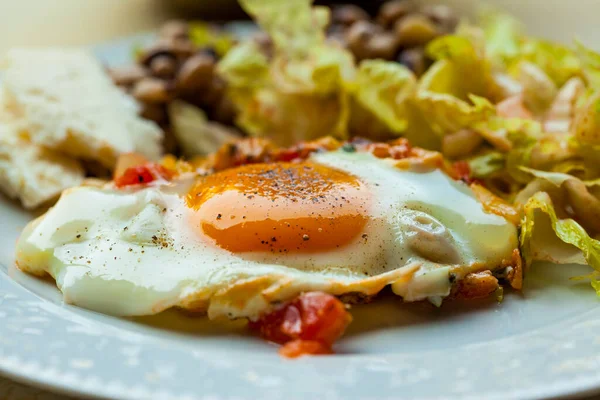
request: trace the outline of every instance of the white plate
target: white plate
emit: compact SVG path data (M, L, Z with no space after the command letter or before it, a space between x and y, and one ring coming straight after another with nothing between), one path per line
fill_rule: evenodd
M588 284L569 281L567 277L587 271L586 267L538 265L528 275L523 295L508 292L503 302L448 303L438 309L428 304L402 304L392 297L352 309L355 320L337 347L337 356L281 360L273 346L247 335L239 324L221 325L210 324L202 318L191 318L174 311L157 317L131 320L113 318L64 304L53 282L36 279L22 273L13 266L13 247L20 231L32 216L0 197L0 372L16 380L74 395L132 399L241 399L418 399L535 399L600 391L600 304ZM140 37L96 49L103 61L120 64L128 60L132 43L145 39Z

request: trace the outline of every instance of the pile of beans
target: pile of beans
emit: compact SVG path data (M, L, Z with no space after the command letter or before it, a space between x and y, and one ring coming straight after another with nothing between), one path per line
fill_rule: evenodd
M190 24L183 21L170 21L163 25L155 42L138 53L136 64L129 66L110 70L111 75L116 84L127 90L142 106L142 116L156 122L165 128L169 125L167 110L168 103L175 99L182 99L203 109L211 119L231 126L234 116L234 108L225 95L225 83L216 75L215 68L219 58L214 48L196 46L190 36ZM210 27L218 32L219 26Z
M424 53L424 48L427 43L438 36L454 32L458 20L452 9L444 5L419 5L415 0L391 0L383 3L374 17L361 8L350 4L332 7L332 14L331 23L328 29L328 36L332 39L337 41L350 50L358 60L378 58L401 63L420 75L426 70L430 63Z
M219 58L214 48L196 46L190 35L191 24L181 21L170 21L163 26L155 43L141 51L136 65L110 70L114 81L135 97L142 106L142 116L156 122L168 131L169 125L167 106L173 99L182 99L203 109L210 119L231 126L235 116L235 109L225 94L225 82L216 75L215 68ZM376 58L399 62L420 75L427 69L431 62L424 53L424 48L427 43L438 36L453 32L458 20L450 7L442 5L418 5L417 0L393 0L384 2L373 15L359 6L346 4L332 6L331 23L327 30L328 39L338 42L352 52L358 61ZM255 37L267 54L271 51L271 40L263 34ZM175 149L167 143L167 151ZM213 28L218 32L220 27L216 24Z

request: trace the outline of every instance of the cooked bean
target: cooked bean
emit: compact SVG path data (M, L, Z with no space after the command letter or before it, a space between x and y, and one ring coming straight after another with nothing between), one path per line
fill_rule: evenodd
M426 59L423 48L419 47L408 49L401 51L397 58L397 61L405 66L414 72L418 76L422 75L425 72L427 65Z
M424 45L438 35L438 31L437 28L433 22L423 15L414 14L405 17L397 21L394 28L399 45L407 47L413 46Z
M132 91L132 95L141 102L155 104L164 103L170 100L170 97L166 82L155 78L144 78L135 84Z
M444 136L442 140L442 151L445 156L451 158L461 158L473 153L482 143L483 141L482 137L475 131L468 129L462 129L454 133Z
M134 65L110 69L109 73L111 77L116 84L120 86L130 86L139 80L147 76L148 74L147 70L138 64Z
M389 33L382 33L373 36L367 44L366 50L369 58L379 58L387 60L392 60L397 52L398 46L397 41L394 35Z
M562 185L566 191L568 199L568 201L576 215L578 221L585 229L594 233L600 232L600 200L590 194L584 183L577 179L568 179Z
M146 49L139 60L140 63L144 65L149 66L151 62L155 57L162 56L168 56L180 59L184 59L192 55L195 51L195 47L191 42L185 41L177 41L164 39L160 39L150 47Z
M332 8L331 19L332 24L339 24L349 26L353 24L358 21L369 20L370 18L369 14L361 8L355 5L350 4L346 4Z
M197 54L187 59L181 67L176 78L177 82L177 87L182 90L187 91L194 90L208 86L213 77L215 62L214 58L205 54Z
M164 124L167 118L167 114L164 105L160 104L156 104L144 103L141 110L140 115L144 118L151 120L159 124Z
M222 95L220 99L216 103L212 113L211 114L212 119L225 124L233 124L236 113L236 108L234 104L227 95Z
M368 50L368 45L371 39L377 34L382 32L382 28L368 21L357 21L346 31L346 40L349 48L359 60L369 57Z
M411 13L416 9L415 5L412 1L408 0L397 0L387 2L382 5L377 16L377 22L381 25L388 28L393 26L397 20Z
M168 79L173 77L177 69L177 63L175 59L170 56L163 55L154 57L150 63L150 69L153 75L161 78Z

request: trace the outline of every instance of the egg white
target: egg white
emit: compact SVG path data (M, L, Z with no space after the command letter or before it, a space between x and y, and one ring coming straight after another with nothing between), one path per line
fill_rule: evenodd
M369 154L338 151L313 155L310 161L342 170L359 178L368 189L373 200L370 205L369 220L362 234L351 243L336 250L319 253L289 254L254 253L234 254L218 247L193 224L196 211L187 207L183 196L187 186L176 183L129 191L106 188L79 187L66 191L54 207L26 228L17 245L16 262L21 269L34 274L50 273L67 302L104 313L122 316L154 314L174 306L209 312L209 317L255 317L266 310L275 302L289 299L304 291L321 290L336 294L355 292L372 296L388 284L406 301L445 297L450 291L449 270L461 266L458 278L471 271L497 267L505 260L509 260L517 244L517 228L500 216L486 212L468 187L451 179L438 169L425 172L399 170L388 161L378 159Z

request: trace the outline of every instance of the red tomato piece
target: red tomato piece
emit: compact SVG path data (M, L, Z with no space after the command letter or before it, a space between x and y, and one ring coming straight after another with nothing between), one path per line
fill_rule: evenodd
M140 165L127 168L121 176L115 178L115 186L120 188L122 187L134 185L147 184L159 179L163 179L167 180L172 177L172 173L161 165L149 163L149 164Z
M352 319L344 304L332 295L320 292L310 292L302 295L290 302L283 305L272 312L262 316L256 321L249 324L250 328L259 332L262 337L268 340L282 344L299 339L306 341L316 341L329 347L341 336Z
M472 183L473 181L469 164L465 161L457 161L452 165L455 175L454 179L461 180L466 183Z
M313 341L303 340L299 339L288 342L281 347L279 351L279 354L285 357L292 358L296 358L305 355L319 355L332 354L332 350L330 346L324 344L318 341Z

